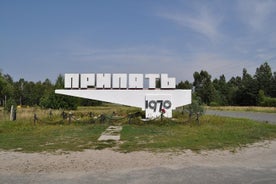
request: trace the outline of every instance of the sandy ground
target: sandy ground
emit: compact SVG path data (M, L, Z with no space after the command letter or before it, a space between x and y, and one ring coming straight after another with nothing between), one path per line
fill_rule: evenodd
M180 168L194 166L205 166L209 167L232 166L247 168L252 168L256 169L266 167L272 168L276 172L276 140L257 143L244 147L233 152L228 150L204 151L200 153L195 153L188 150L181 152L177 152L155 153L142 151L129 153L121 153L106 149L107 150L86 150L82 152L58 153L25 153L6 151L0 151L0 173L5 175L14 174L51 174L55 175L68 173L68 177L72 173L86 173L90 172L97 173L120 172L143 169L147 169L159 167L163 167L175 169Z

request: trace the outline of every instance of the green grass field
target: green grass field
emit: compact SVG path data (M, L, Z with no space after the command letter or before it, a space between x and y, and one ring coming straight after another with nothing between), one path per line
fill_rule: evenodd
M8 115L2 114L2 118L0 122L0 149L5 150L12 150L26 152L38 152L73 151L80 151L86 149L96 149L111 148L118 151L127 152L143 150L156 151L172 151L190 149L195 151L215 149L235 149L258 141L267 140L271 140L276 138L276 125L255 122L251 120L210 116L206 115L200 118L200 125L194 120L188 121L187 116L182 116L178 114L176 119L169 119L144 122L137 118L132 121L132 124L128 124L128 118L123 118L130 112L134 112L138 109L129 108L122 106L107 105L99 107L83 108L73 112L74 118L69 125L68 119L63 120L60 115L61 111L53 111L53 117L49 118L49 110L44 110L31 108L18 110L18 117L16 121L11 121L7 120ZM105 142L96 141L101 134L110 124L119 124L123 126L121 134L121 141L117 143L113 141ZM102 113L111 114L115 112L119 120L108 121L103 123L96 121L92 121L86 114L93 111L94 117L98 117ZM32 119L34 111L38 114L39 120L37 124L34 124Z
M98 124L94 125L83 124L79 124L61 125L63 124L48 125L44 124L40 125L35 125L28 123L18 121L20 122L2 122L0 125L0 149L11 150L21 150L25 152L31 152L54 151L60 150L67 151L79 151L85 149L93 149L97 148L97 139L107 126Z
M213 116L204 116L201 120L200 126L193 122L185 124L173 123L173 122L162 125L145 125L141 126L137 125L125 125L121 137L124 143L120 146L121 150L131 151L142 150L177 150L190 149L196 151L214 149L233 149L248 144L267 139L276 139L276 126L274 125L260 123L249 120L217 117Z

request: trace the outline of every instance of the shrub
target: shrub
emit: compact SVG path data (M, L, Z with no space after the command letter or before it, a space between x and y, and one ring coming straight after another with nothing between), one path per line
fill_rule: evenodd
M276 107L276 98L273 98L265 96L264 91L262 90L260 90L258 96L258 105L262 106L271 107Z
M212 102L211 101L210 106L214 106L212 107L216 106L220 106L220 104L216 102Z
M276 98L266 97L264 99L263 106L274 107L276 107Z

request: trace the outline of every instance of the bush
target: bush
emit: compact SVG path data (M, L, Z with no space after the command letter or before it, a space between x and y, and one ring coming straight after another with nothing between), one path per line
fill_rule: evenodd
M189 114L189 119L190 121L193 117L193 116L195 117L198 124L199 124L199 117L205 113L205 109L204 108L200 102L200 99L196 98L193 98L192 103L184 108Z
M211 106L215 107L216 106L220 106L220 104L216 102L211 102L210 105Z
M258 105L262 106L271 107L276 107L276 98L273 98L265 96L264 91L262 90L260 90L258 96Z
M262 104L261 102L262 106L272 107L276 107L276 98L266 97L265 97L263 102Z

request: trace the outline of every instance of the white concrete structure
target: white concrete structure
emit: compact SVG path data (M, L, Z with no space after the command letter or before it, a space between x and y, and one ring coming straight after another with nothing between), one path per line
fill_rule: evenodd
M99 74L65 74L65 89L59 89L55 90L55 93L65 95L101 101L119 104L141 108L141 109L146 111L146 118L154 118L160 116L162 112L165 117L172 117L172 110L178 107L191 104L191 90L179 90L175 89L175 78L169 78L167 74L145 74L145 79L143 74ZM161 89L156 89L156 80L161 79ZM148 89L144 89L144 79L148 80Z
M176 85L176 79L172 77L168 77L168 74L161 74L161 78L159 74L145 74L145 78L143 74L128 74L118 73L120 74L101 73L93 74L95 73L81 74L72 73L70 74L65 74L65 88L68 89L79 89L77 88L85 89L89 88L108 89L143 89L144 87L144 79L148 79L149 83L148 89L155 89L156 87L156 80L160 78L161 84L161 89L174 89Z

